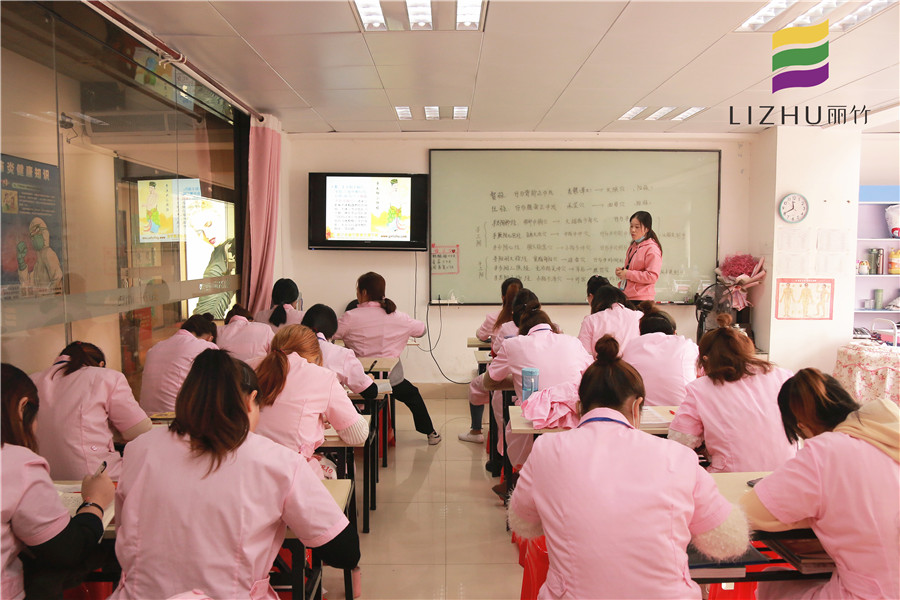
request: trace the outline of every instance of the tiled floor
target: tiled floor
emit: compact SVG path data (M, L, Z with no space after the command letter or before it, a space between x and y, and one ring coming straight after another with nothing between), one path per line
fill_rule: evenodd
M415 432L409 410L397 403L397 445L389 450L389 467L381 470L377 493L378 509L371 513L370 534L361 534L362 599L518 599L523 569L517 564L517 551L505 529L505 509L490 488L497 483L484 469L486 458L483 446L459 441L456 436L470 427L468 403L465 399L426 400L432 420L444 439L438 446L428 446L425 436ZM342 572L326 568L324 584L328 600L344 599Z

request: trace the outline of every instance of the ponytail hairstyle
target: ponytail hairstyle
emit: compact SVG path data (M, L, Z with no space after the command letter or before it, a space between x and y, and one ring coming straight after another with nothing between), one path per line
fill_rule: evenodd
M357 283L357 290L361 292L365 291L368 301L378 302L388 315L396 311L396 306L394 302L385 297L386 282L382 276L373 272L367 272L359 277Z
M591 313L593 314L610 308L616 304L619 304L630 309L633 305L630 303L622 290L615 286L607 284L598 288L593 295L591 306Z
M174 419L169 426L169 430L179 435L189 435L191 452L197 457L208 456L210 462L207 475L217 470L228 454L238 448L245 440L250 429L249 420L241 389L241 369L237 361L226 350L206 349L195 357L190 370L176 398Z
M530 290L524 288L518 292L513 302L512 320L519 328L519 335L527 335L528 331L535 326L541 324L549 324L553 333L558 333L559 329L550 319L546 312L542 310L541 303L535 294Z
M2 389L0 389L0 399L2 399L2 414L0 414L0 446L7 444L23 446L37 453L39 449L34 431L34 423L36 419L39 407L39 400L37 388L29 376L22 370L8 363L3 363L0 367L0 379L2 379ZM19 404L23 398L27 398L21 417L19 415Z
M337 331L338 323L335 311L329 306L322 304L315 304L305 312L301 324L309 328L315 333L320 333L327 339L332 338Z
M772 368L772 363L757 357L754 344L746 334L739 330L731 327L732 317L727 313L719 313L716 319L719 327L709 331L702 337L698 345L699 349L698 365L715 384L738 381L747 376L769 372Z
M228 312L225 317L224 322L226 325L229 324L233 317L238 316L246 318L249 321L254 321L253 317L249 311L246 308L239 304L235 304Z
M501 293L503 300L502 308L496 320L493 331L497 331L501 325L512 320L512 307L516 296L523 287L523 283L520 279L512 277L505 280L501 286Z
M97 367L106 362L103 352L95 345L87 342L75 341L66 346L60 353L60 356L68 356L70 360L58 368L54 374L62 371L64 377L86 366Z
M604 286L611 285L608 279L605 277L597 275L593 275L587 280L586 291L587 296L592 298L597 292L598 289Z
M180 329L188 331L199 338L203 335L210 335L214 343L217 333L217 328L214 322L205 316L201 315L193 315L184 322Z
M651 239L658 245L661 254L662 252L661 243L652 228L652 217L650 213L646 211L636 211L629 219L629 224L632 219L637 219L641 225L647 228L647 232L644 237Z
M644 398L645 390L642 378L635 368L620 358L618 341L611 334L606 334L596 342L595 347L597 358L584 372L578 390L582 415L595 408L606 407L622 412L625 402L631 398Z
M314 332L306 326L294 324L281 328L275 335L270 345L270 350L256 368L259 387L259 404L261 408L272 405L283 390L289 370L288 354L296 353L309 362L321 366L322 362L322 356L319 342Z
M274 326L278 327L285 323L287 319L287 314L284 305L291 305L297 301L300 296L299 290L294 280L283 278L276 281L273 286L272 297L272 306L275 308L269 317L269 322Z
M676 322L668 313L659 309L655 302L648 300L640 303L637 308L645 314L640 320L639 325L640 334L644 335L657 332L663 333L666 335L674 335L676 332Z
M831 431L839 424L845 420L850 413L859 410L860 406L834 377L823 373L814 368L803 368L781 386L778 396L778 403L781 414L783 426L788 440L793 443L807 436L799 429L801 423L814 433Z

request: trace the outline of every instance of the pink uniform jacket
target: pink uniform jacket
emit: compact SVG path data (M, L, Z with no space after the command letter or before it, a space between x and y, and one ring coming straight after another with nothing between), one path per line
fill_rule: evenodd
M628 271L623 291L628 299L636 302L655 299L655 285L660 275L662 263L662 253L658 244L653 239L645 239L637 244L633 243L627 248L625 266Z
M687 384L696 379L698 347L693 341L677 335L668 335L658 332L638 336L630 341L623 352L622 358L636 369L642 377L645 388L645 404L649 406L667 406L680 405L685 397Z
M809 518L814 532L826 551L835 561L836 570L829 581L817 587L808 581L809 590L802 598L831 599L900 598L900 551L897 544L900 539L900 488L898 464L885 453L865 441L838 432L827 432L808 440L794 458L758 483L754 489L763 505L780 521L790 523Z
M378 302L364 302L354 309L346 312L340 317L335 338L342 339L348 348L352 349L357 357L399 357L405 349L409 337L419 337L425 334L425 323L414 319L399 311L387 314Z
M669 427L669 437L685 442L677 434L686 434L695 440L694 448L699 445L698 439L704 440L710 456L709 472L767 471L777 469L796 454L797 447L787 441L776 398L783 382L792 376L792 372L775 366L770 372L745 377L738 381L717 385L707 376L700 377L687 385L685 398Z
M492 338L495 332L494 329L495 324L500 311L496 311L487 314L484 321L476 332L476 337L480 340L485 341Z
M495 357L498 354L504 340L518 336L518 328L513 321L504 322L491 337L491 343L492 353Z
M263 323L269 326L273 332L277 332L283 326L295 324L301 324L304 312L296 309L288 304L284 305L286 313L286 322L279 326L276 326L270 323L269 319L275 307L259 311L254 317L254 322Z
M358 421L360 416L340 384L335 373L325 368L308 362L296 353L288 354L289 371L283 389L273 404L262 409L256 431L259 434L304 455L308 460L324 441L325 419L337 430L347 429ZM256 369L262 359L253 359L250 364Z
M335 373L340 383L355 393L360 393L372 385L373 379L366 374L353 351L347 348L338 346L327 341L322 333L317 334L322 354L324 367Z
M59 480L79 480L95 471L102 461L107 461L107 474L113 479L117 479L121 468L121 457L114 447L112 427L120 432L128 430L148 417L138 404L123 374L112 369L86 366L64 377L62 370L69 361L69 357L61 354L53 366L31 376L38 390L41 406L38 413L36 434L41 455L49 461L51 478Z
M604 335L609 334L614 336L620 345L620 354L632 339L640 338L639 322L643 315L641 311L631 310L619 304L614 304L611 308L588 315L584 318L578 336L584 347L594 358L596 355L594 348L597 341Z
M45 460L27 448L11 444L4 444L0 450L0 476L2 480L2 493L0 497L0 557L2 564L0 575L0 598L12 600L24 599L24 581L22 564L18 556L25 546L35 546L49 541L65 529L70 519L68 511L62 503L50 477L49 468Z
M285 535L286 525L306 546L317 547L331 540L347 526L348 521L308 464L299 454L251 432L241 446L227 456L216 471L208 474L210 460L194 455L186 438L159 427L127 444L123 470L116 493L117 538L115 551L123 573L112 599L166 598L188 589L202 589L212 598L247 599L277 598L268 581L268 573Z
M238 316L233 316L229 323L217 329L216 343L219 348L228 351L236 358L245 362L255 357L266 355L269 350L271 341L274 336L274 332L268 323L250 321L244 317Z
M606 408L597 408L584 415L577 429L540 436L521 473L509 505L510 521L514 531L542 526L549 555L549 571L538 598L701 598L700 587L690 579L686 549L691 538L722 525L733 508L718 491L712 477L697 464L696 455L688 449L634 429L620 412ZM588 421L593 418L606 418L614 421Z
M201 352L209 348L218 349L216 344L199 338L187 331L179 329L173 336L154 345L147 353L143 372L140 401L141 407L148 415L153 413L174 411L176 397L192 365L194 358Z

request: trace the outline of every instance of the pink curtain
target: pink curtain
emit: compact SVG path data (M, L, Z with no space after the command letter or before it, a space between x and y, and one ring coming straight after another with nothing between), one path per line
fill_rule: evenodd
M242 276L243 297L248 309L253 314L270 306L276 242L280 185L281 140L281 122L272 115L266 115L263 123L252 118L249 146L248 205Z

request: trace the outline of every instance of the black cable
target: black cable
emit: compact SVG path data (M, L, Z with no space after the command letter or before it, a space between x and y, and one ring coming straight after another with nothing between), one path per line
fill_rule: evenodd
M442 313L439 294L438 298L439 314L439 322L440 332L436 341L432 344L431 338L430 317L430 301L426 306L426 320L425 318L429 349L425 350L420 348L420 350L428 352L443 377L448 381L452 383L467 385L472 381L466 382L456 381L447 376L443 371L441 366L434 355L434 349L439 341L442 334Z

